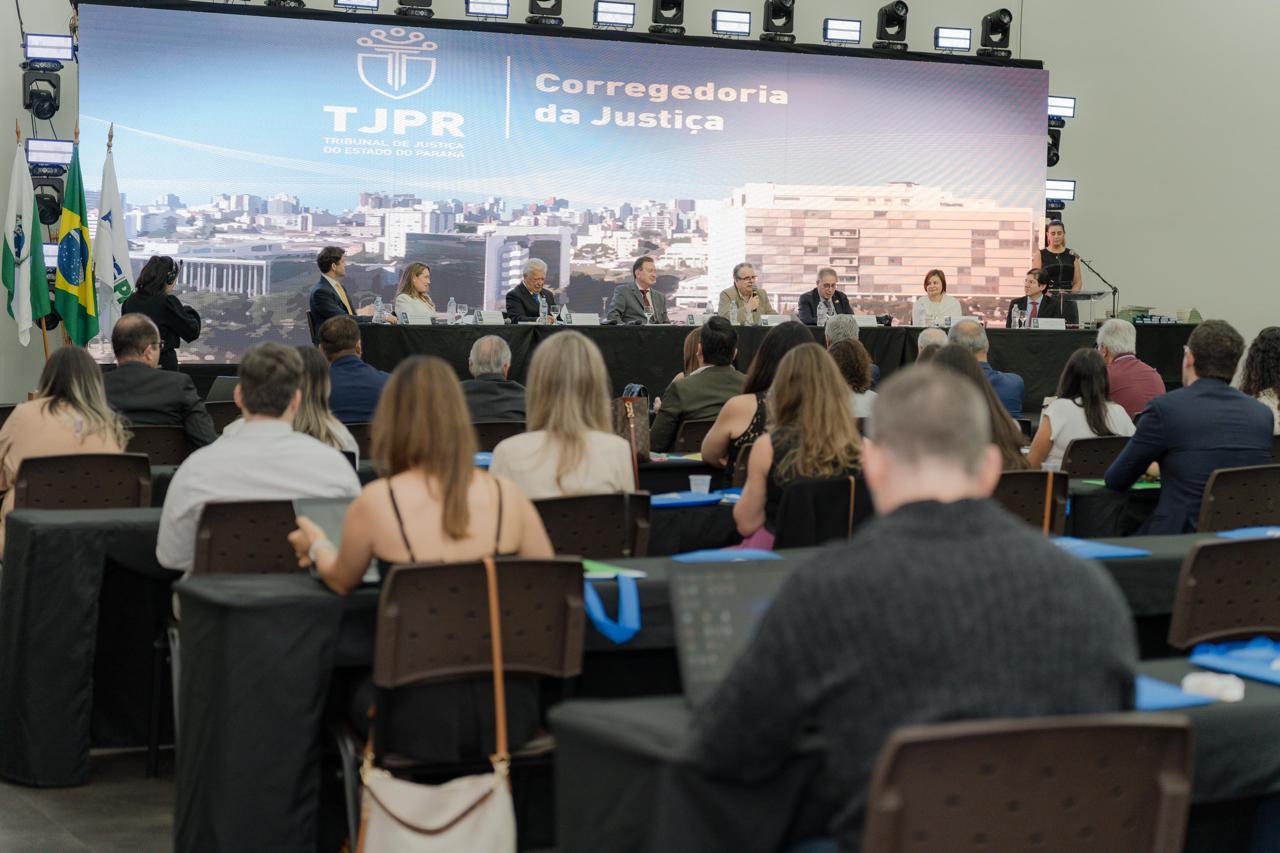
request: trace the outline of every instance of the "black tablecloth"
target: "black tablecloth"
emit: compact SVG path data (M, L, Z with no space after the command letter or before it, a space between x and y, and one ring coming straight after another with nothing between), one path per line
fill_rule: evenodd
M1160 489L1132 489L1125 493L1115 492L1099 484L1074 479L1069 482L1070 507L1066 522L1066 534L1080 538L1099 538L1131 536L1154 511L1160 496Z
M506 339L512 351L510 378L524 383L532 352L539 342L563 328L532 325L502 326L389 326L361 324L364 360L388 372L409 355L428 353L448 360L461 378L468 378L467 358L475 339L494 333ZM659 395L682 368L682 344L689 328L674 325L633 327L573 327L595 341L603 351L615 394L632 381L646 385L652 395ZM1011 330L994 328L987 331L991 346L989 358L994 369L1022 374L1025 382L1024 411L1039 411L1042 398L1053 395L1062 368L1074 350L1095 345L1094 331ZM1182 351L1193 325L1138 326L1137 356L1158 370L1168 387L1180 386ZM919 327L877 327L861 329L858 336L885 377L916 358ZM738 330L738 368L745 371L768 329L741 325ZM823 341L822 330L813 326L814 340Z

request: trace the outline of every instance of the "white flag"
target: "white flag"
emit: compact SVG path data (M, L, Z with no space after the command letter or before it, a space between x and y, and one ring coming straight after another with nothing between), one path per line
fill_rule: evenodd
M11 174L10 189L3 227L3 249L0 253L0 277L6 290L6 308L17 324L19 343L28 346L33 321L49 314L49 295L44 263L42 230L29 169L22 147L18 145Z
M129 255L125 216L115 172L112 152L108 149L102 180L96 233L94 238L95 256L94 274L97 282L111 292L111 297L104 305L108 311L108 327L120 314L120 306L133 292L134 276Z

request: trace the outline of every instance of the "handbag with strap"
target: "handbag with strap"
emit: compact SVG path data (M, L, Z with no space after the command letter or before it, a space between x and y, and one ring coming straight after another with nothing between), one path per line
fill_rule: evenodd
M496 735L496 753L490 757L493 772L463 777L438 785L421 784L397 778L384 769L373 767L371 747L366 748L361 774L364 787L358 853L469 853L506 853L516 850L516 821L509 780L509 759L499 600L495 562L490 556L483 559L486 576L492 647Z
M649 402L647 397L624 397L613 399L612 404L613 423L615 432L628 441L631 446L638 489L638 462L646 462L650 460L650 426L648 416L648 408Z

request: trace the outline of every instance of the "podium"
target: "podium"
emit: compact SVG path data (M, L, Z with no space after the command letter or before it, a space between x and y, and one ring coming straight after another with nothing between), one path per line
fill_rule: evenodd
M1075 319L1081 329L1093 329L1098 325L1096 318L1096 302L1111 294L1107 291L1079 291L1075 292L1063 290L1047 292L1046 298L1060 300L1064 302L1062 315L1071 323L1071 315L1075 314Z

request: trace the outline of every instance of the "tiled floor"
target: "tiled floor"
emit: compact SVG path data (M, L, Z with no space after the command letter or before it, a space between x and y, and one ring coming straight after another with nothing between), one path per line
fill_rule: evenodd
M37 789L0 783L0 851L7 853L83 853L89 851L141 851L147 853L171 850L174 798L172 751L163 753L159 779L145 779L143 751L94 755L92 762L92 781L88 786L66 789Z

